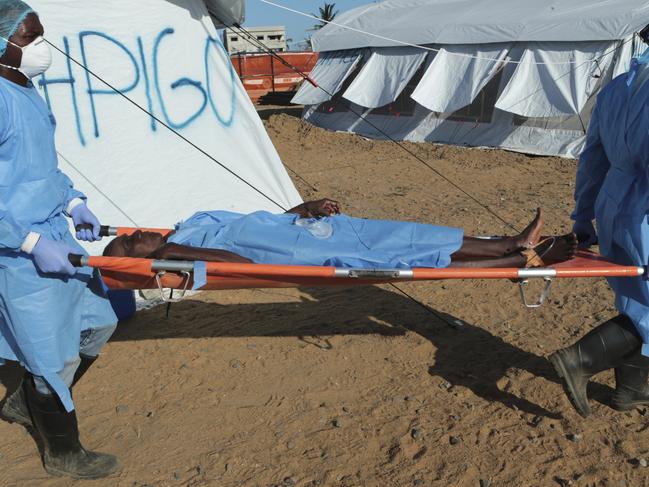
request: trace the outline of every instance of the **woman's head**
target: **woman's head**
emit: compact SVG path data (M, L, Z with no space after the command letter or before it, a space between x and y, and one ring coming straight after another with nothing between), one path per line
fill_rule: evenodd
M116 238L107 245L103 253L104 256L119 257L131 257L144 258L148 257L152 254L165 243L165 237L158 233L154 232L145 232L138 230L130 235L122 235Z

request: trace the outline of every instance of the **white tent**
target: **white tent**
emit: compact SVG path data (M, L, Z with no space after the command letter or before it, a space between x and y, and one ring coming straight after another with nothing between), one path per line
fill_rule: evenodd
M63 55L55 51L53 66L35 82L48 102L58 122L56 137L60 166L88 196L91 208L106 225L169 227L201 209L229 209L245 212L263 209L277 212L300 203L301 199L280 160L255 109L236 75L203 0L110 0L33 0L29 3L39 13L46 30L46 38L176 131L187 141L172 132ZM242 1L208 0L210 12L225 23L242 20ZM232 172L219 166L207 153ZM95 254L104 246L89 249Z
M506 148L528 153L576 157L582 150L588 124L597 93L612 78L627 71L633 55L646 47L635 33L649 23L649 0L555 0L544 2L533 0L389 0L360 7L344 13L313 36L313 48L322 54L312 76L324 90L304 83L292 102L306 105L304 118L315 125L334 130L355 132L370 137Z

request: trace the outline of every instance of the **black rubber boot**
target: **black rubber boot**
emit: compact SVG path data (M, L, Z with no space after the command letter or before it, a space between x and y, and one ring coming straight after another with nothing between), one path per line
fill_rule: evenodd
M20 424L26 427L31 427L32 423L28 409L22 385L25 375L24 375L17 390L7 398L0 413L3 417L11 422ZM77 369L73 380L72 387L77 383L95 361L98 357L92 357L80 355L81 361Z
M7 397L0 413L4 419L13 423L17 423L27 427L31 427L32 423L27 406L23 390L22 383L24 380L24 376L17 390Z
M649 376L649 369L646 365L643 367L636 367L628 365L624 365L615 369L616 389L612 401L612 407L619 411L626 411L638 406L649 406L649 387L647 383Z
M619 411L626 411L638 406L645 406L649 405L649 387L648 383L649 373L649 358L642 355L638 351L631 356L625 359L624 363L615 369L616 389L612 401L612 407Z
M620 315L593 329L572 346L558 351L550 355L549 359L558 375L565 380L565 386L568 396L578 413L586 418L591 412L587 396L587 385L590 378L594 375L605 370L623 365L626 357L636 355L641 344L634 326L626 316Z
M75 373L71 387L71 388L75 386L85 374L88 370L98 358L97 356L93 357L86 356L80 353L80 357L81 361Z
M45 469L49 474L57 476L66 476L78 479L94 479L106 477L116 472L121 466L116 456L86 450L80 443L77 420L75 411L67 412L56 395L42 395L35 389L32 376L28 373L22 385L34 426L42 442L43 450L43 464Z

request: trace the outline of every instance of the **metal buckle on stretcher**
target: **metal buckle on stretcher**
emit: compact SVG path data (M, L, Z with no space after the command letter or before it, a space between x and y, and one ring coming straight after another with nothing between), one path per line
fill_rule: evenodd
M159 271L155 277L158 287L162 301L166 303L177 303L183 300L188 290L191 277L191 273L187 271L179 271L184 277L184 286L181 292L179 297L175 298L170 296L166 296L164 292L164 288L161 281L161 277L165 275L167 271Z
M520 295L522 303L526 308L531 309L539 308L543 305L550 293L553 281L553 277L543 277L544 286L539 297L535 303L528 303L526 293L525 287L529 284L529 279L523 279L518 281Z

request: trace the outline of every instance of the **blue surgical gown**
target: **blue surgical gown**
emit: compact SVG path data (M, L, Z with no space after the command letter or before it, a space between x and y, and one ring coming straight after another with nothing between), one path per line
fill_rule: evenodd
M78 357L81 330L114 324L116 319L109 302L105 298L98 278L88 269L82 269L72 278L40 274L30 256L19 250L28 233L33 231L53 240L64 241L82 254L83 250L69 232L68 221L63 212L72 199L85 197L74 189L71 180L58 169L54 139L55 121L47 106L31 83L28 87L20 86L0 77L0 359L20 361L32 374L42 376L58 394L68 410L72 410L73 406L68 388L58 375L66 363Z
M429 267L436 268L447 267L451 261L451 255L462 246L463 233L461 229L406 222L361 219L342 215L323 218L322 222L332 227L331 235L326 238L321 238L307 226L300 226L300 216L291 213L277 214L261 211L245 215L224 211L207 211L197 213L187 220L177 225L176 232L169 238L169 242L200 248L214 248L230 251L250 259L256 263L294 265L330 266L354 268L396 268Z
M600 249L602 255L618 263L627 265L644 266L649 263L649 222L647 216L649 209L649 85L645 66L633 85L627 86L628 74L616 78L600 93L590 124L585 148L580 159L577 175L575 197L576 205L573 219L584 221L596 220ZM608 278L609 283L616 294L616 306L619 312L629 317L635 325L643 341L642 353L649 357L649 281L642 277L629 278Z

